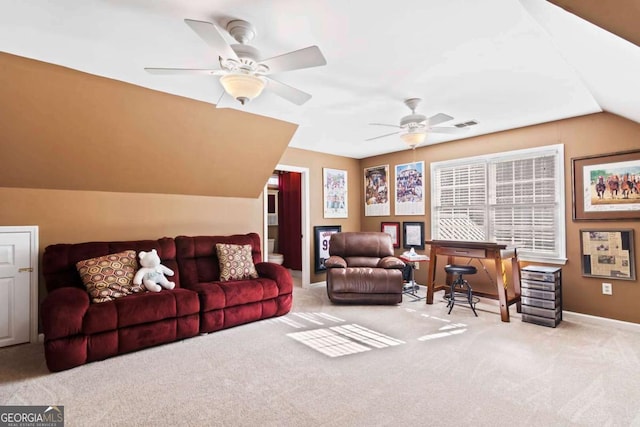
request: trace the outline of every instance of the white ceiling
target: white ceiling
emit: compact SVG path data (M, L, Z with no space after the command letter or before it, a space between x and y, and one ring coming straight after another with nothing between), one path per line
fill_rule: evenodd
M143 67L207 68L215 66L217 56L182 20L186 18L214 22L223 29L229 19L249 20L258 30L252 43L266 58L311 45L319 45L327 61L327 66L278 74L277 79L314 95L304 106L297 106L267 92L244 107L225 95L218 107L231 107L300 124L290 146L344 156L360 158L407 149L397 135L368 142L364 140L394 130L368 124L374 122L395 124L410 111L403 105L404 98L417 97L424 99L417 112L429 116L442 112L455 118L442 126L475 119L480 123L461 136L430 134L425 144L443 142L607 110L640 123L640 48L542 0L397 0L393 2L375 2L368 0L60 0L3 0L0 4L0 50L145 87L216 104L224 92L214 76L162 76L145 73Z

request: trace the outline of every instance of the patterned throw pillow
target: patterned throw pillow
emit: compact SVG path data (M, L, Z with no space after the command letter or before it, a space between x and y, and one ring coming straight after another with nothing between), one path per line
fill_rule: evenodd
M258 274L253 263L251 245L239 245L218 243L216 246L220 269L220 281L239 280L253 278L259 278Z
M111 301L117 298L147 290L143 285L134 285L132 281L135 274L138 269L138 264L136 258L136 252L133 250L126 251L81 261L76 263L76 267L87 290L93 303L98 303Z

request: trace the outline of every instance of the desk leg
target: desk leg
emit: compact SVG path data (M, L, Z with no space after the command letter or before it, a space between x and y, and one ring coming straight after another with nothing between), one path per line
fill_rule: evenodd
M512 262L512 280L514 288L515 295L517 299L516 304L517 313L521 313L521 298L520 275L520 271L519 262L517 261L517 257L515 253L511 260Z
M429 268L428 272L427 283L426 300L426 304L433 304L434 296L434 288L436 271L437 257L436 252L434 245L431 246L430 255Z
M494 257L496 272L496 278L498 295L500 307L501 319L504 322L510 322L508 307L507 298L507 294L504 281L504 271L502 263L502 259L499 252Z

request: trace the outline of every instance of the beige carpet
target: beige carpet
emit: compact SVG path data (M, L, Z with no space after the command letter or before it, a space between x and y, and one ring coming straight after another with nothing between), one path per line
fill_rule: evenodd
M640 328L565 314L565 321L554 329L521 322L513 306L511 323L501 323L496 305L485 304L476 319L468 308L456 307L449 317L440 293L432 306L406 299L401 306L336 306L328 302L323 286L309 289L295 288L293 312L284 317L258 322L82 366L53 375L45 369L41 344L29 344L0 349L0 404L65 405L66 426L148 425L219 426L463 426L617 426L640 425Z

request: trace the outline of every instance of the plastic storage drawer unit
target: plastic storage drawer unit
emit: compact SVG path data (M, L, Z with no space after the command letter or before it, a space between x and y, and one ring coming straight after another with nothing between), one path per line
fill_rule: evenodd
M521 269L521 299L522 321L550 327L556 327L562 319L561 269L557 267L551 267L530 265Z

